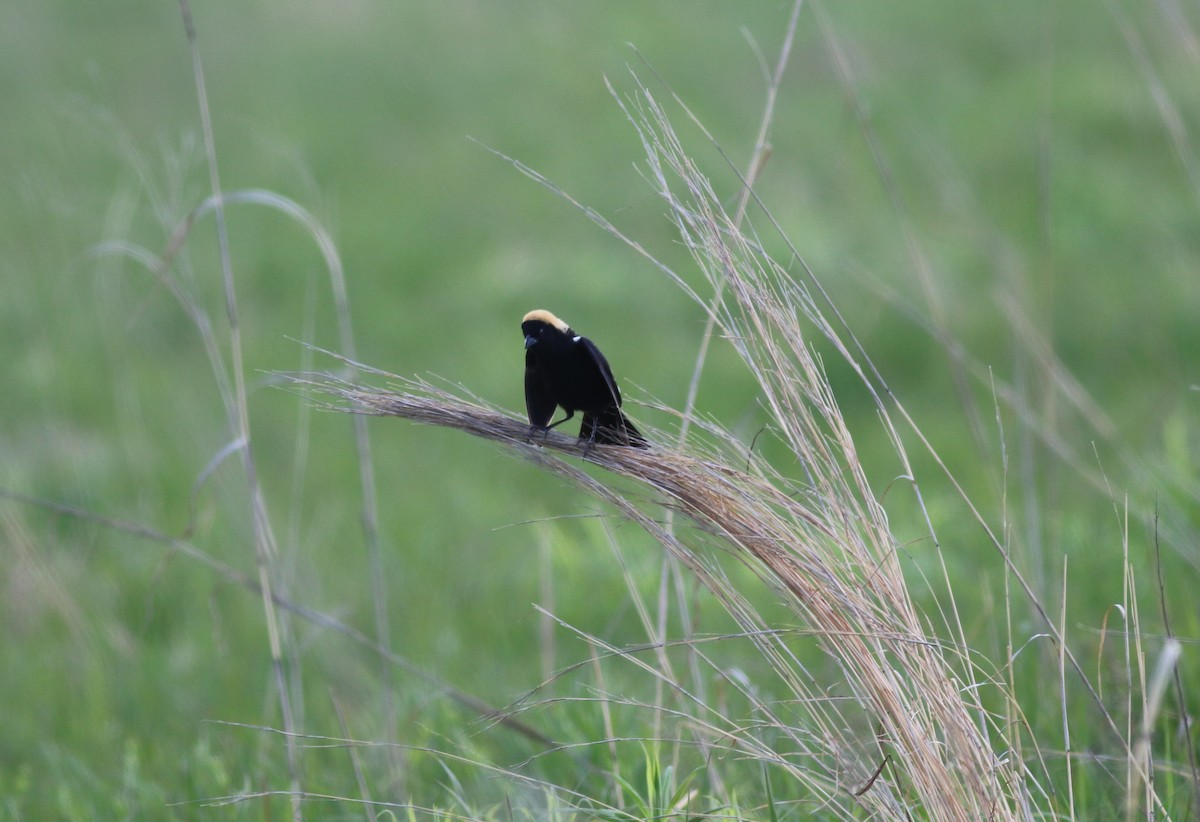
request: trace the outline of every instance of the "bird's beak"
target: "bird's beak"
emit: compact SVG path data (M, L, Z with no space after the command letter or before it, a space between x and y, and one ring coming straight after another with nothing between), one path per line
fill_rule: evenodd
M525 338L525 348L527 349L537 343L537 339L533 336L528 334Z

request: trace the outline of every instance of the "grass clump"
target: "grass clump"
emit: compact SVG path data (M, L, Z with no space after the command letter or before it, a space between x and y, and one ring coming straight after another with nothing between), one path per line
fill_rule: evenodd
M690 160L662 109L642 86L626 107L647 151L649 174L713 294L728 294L710 308L719 335L730 342L759 382L773 435L785 445L795 475L788 477L716 424L702 424L705 444L667 445L663 432L651 450L582 445L557 433L532 438L523 420L425 381L397 380L395 390L379 390L321 377L302 378L358 413L394 416L457 429L501 444L539 466L563 476L644 528L716 598L787 690L768 701L752 684L723 675L743 693L750 715L731 717L698 699L699 683L676 676L668 666L656 670L694 721L691 742L707 751L710 769L729 756L760 761L831 817L858 818L863 812L891 819L913 814L942 819L1019 818L1027 807L1030 775L1024 762L1008 753L1020 749L1018 710L1004 682L974 659L955 620L954 601L947 603L937 632L910 597L900 546L869 482L812 340L818 338L851 364L874 393L869 361L827 319L812 292L740 229ZM794 616L796 630L776 630L706 553L653 513L657 504L679 514L767 582ZM900 465L909 462L883 394L876 392L880 419L891 433ZM819 648L823 664L796 648L797 635ZM563 459L568 454L606 470L592 474ZM621 480L631 480L654 493L646 500Z

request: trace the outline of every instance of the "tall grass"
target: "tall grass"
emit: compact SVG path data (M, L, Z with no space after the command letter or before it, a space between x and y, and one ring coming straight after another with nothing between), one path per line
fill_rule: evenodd
M643 143L648 174L712 292L729 294L711 308L710 319L757 379L774 436L785 444L796 474L788 477L716 424L705 424L707 446L660 444L648 451L609 447L584 448L558 435L533 438L521 420L426 382L399 381L399 390L381 391L332 380L308 379L358 413L393 415L453 428L499 442L545 469L563 475L643 527L720 602L788 689L782 705L765 701L750 684L738 685L753 708L751 717L724 716L710 704L691 704L698 743L713 751L753 757L801 784L826 815L844 818L926 816L939 819L1023 818L1036 803L1037 781L1020 756L1020 710L1007 683L973 657L959 624L952 592L935 621L917 609L910 594L897 539L869 481L816 349L815 339L849 363L875 396L880 422L889 431L904 480L918 490L888 397L861 348L828 316L834 310L738 226L686 152L663 109L641 84L624 107ZM814 667L797 656L794 635L767 623L742 591L690 542L659 522L655 504L680 513L758 573L795 615L803 635L814 638L829 664ZM689 696L697 686L660 669L655 673ZM606 470L592 475L561 458L567 453ZM652 504L620 482L630 479L654 491ZM661 266L703 305L695 285Z

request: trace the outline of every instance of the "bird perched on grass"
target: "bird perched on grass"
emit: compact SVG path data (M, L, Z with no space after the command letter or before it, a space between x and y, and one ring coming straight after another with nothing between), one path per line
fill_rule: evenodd
M525 393L530 427L546 431L572 418L577 410L583 413L579 437L590 445L595 443L641 447L647 447L647 441L620 409L622 400L608 362L593 341L576 333L564 322L548 311L540 309L525 314L521 326L526 348ZM566 415L556 422L550 423L556 409L561 405Z

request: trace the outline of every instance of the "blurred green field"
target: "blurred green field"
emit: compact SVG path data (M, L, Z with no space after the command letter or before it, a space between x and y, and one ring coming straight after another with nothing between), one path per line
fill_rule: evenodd
M1146 657L1155 659L1167 628L1187 640L1178 669L1186 706L1198 706L1200 361L1200 11L1178 3L961 4L922 0L805 6L770 134L771 155L756 190L939 454L1012 552L1057 621L1066 572L1065 630L1114 711L1144 693L1111 639L1126 583L1139 594ZM164 543L29 501L33 497L177 536L252 578L256 572L245 475L236 456L196 483L233 436L204 347L170 292L134 261L91 253L99 242L121 240L161 254L179 223L210 193L192 66L178 7L170 3L53 0L6 9L0 52L0 358L6 364L0 400L0 819L274 819L289 813L283 797L213 807L209 799L289 787L281 725L261 598ZM643 172L642 146L604 81L628 96L635 74L661 97L717 191L734 202L739 177L670 99L671 90L705 123L734 167L747 165L790 3L288 3L194 4L223 187L272 190L309 210L331 232L344 264L358 360L400 375L437 376L515 412L522 410L520 316L549 307L604 347L636 419L672 437L678 422L637 402L683 407L706 313L653 266L485 147L533 167L699 284ZM555 670L589 660L589 645L539 616L538 603L578 630L621 647L647 641L606 529L647 599L658 591L662 548L558 480L463 435L382 419L369 421L390 643L412 665L496 707L513 704ZM261 206L233 205L226 211L248 377L253 442L290 599L375 636L372 572L361 525L362 496L350 418L316 409L272 375L336 364L302 344L340 348L329 279L315 243L293 220ZM476 818L550 815L537 788L420 751L425 746L515 768L541 747L461 706L426 678L392 669L348 637L293 616L292 698L305 734L403 743L411 749L364 749L373 797ZM916 472L945 552L967 641L998 669L1004 662L1004 566L937 467L912 441ZM942 573L874 408L848 367L814 340L913 570L914 596L934 611ZM1023 598L1015 597L1014 634L1028 643L1013 676L1033 736L1062 751L1056 655ZM767 421L755 383L726 344L715 345L696 406L750 443ZM228 340L214 221L200 219L173 271L211 318L228 360ZM1154 731L1169 814L1184 818L1197 800L1174 689ZM562 702L520 717L559 742L606 736L596 704ZM360 795L345 749L302 749L304 790L343 798ZM1081 769L1074 799L1081 818L1105 818L1123 808L1121 764ZM555 753L523 765L531 777L601 792L574 755ZM1085 698L1072 695L1073 752L1114 753ZM541 698L595 696L587 665L538 692ZM363 817L364 807L312 798L302 805L308 818ZM730 630L718 604L695 593L698 633ZM712 653L753 678L763 663L734 641ZM746 768L745 818L763 818L764 777ZM607 688L643 694L637 671L614 664ZM768 249L787 262L787 248L760 212L750 214ZM1050 808L1068 809L1061 764L1049 764ZM642 711L621 714L616 735L649 738ZM634 772L643 754L633 745L620 753ZM758 449L787 460L768 435Z

